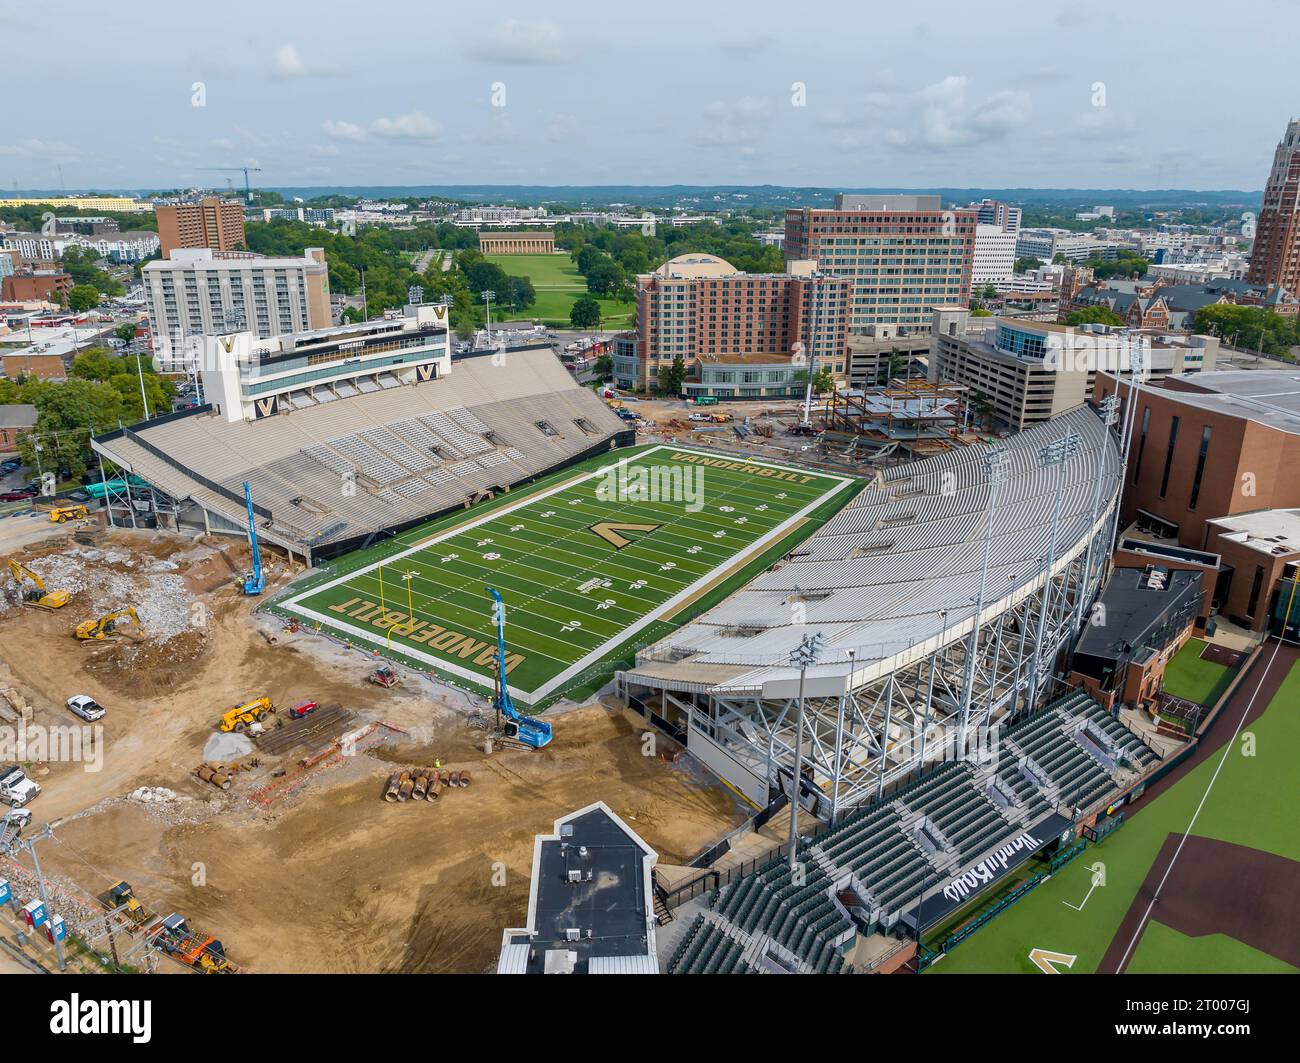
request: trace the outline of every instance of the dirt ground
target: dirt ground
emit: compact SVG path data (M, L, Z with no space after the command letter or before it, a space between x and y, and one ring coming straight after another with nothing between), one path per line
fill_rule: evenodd
M248 557L238 541L115 531L85 543L49 543L20 556L53 587L75 583L72 603L57 612L13 605L0 615L0 688L11 688L35 708L33 724L76 724L63 702L71 693L90 693L106 707L102 766L63 762L26 764L45 791L31 804L35 826L48 820L56 836L40 848L43 868L69 894L90 899L120 878L130 881L142 902L160 914L181 911L193 926L221 938L233 962L249 971L483 971L493 965L503 928L524 923L534 837L564 813L602 799L670 863L685 862L746 817L746 808L659 735L654 755L646 755L635 715L599 704L555 710L555 740L543 751L498 748L490 757L481 752L484 734L465 720L483 702L410 673L390 692L364 682L372 659L305 631L288 633L275 618L255 617L235 585ZM257 800L259 788L294 778L306 749L265 757L224 793L193 775L222 710L264 693L281 706L309 697L353 711L353 728L380 720L394 728L383 742L305 775L306 783L288 796ZM398 769L434 763L474 769L472 787L446 791L437 802L386 803L380 798L386 778ZM71 636L76 623L114 604L124 594L137 597L146 637L125 634L88 646ZM270 564L272 582L287 575L283 563Z

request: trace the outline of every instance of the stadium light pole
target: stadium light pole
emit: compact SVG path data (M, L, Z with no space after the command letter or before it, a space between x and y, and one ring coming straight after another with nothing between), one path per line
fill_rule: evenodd
M1082 631L1088 589L1091 577L1091 570L1096 534L1095 528L1100 501L1102 483L1105 474L1107 450L1107 438L1110 426L1115 423L1118 415L1119 400L1117 394L1112 394L1101 400L1100 407L1104 426L1102 444L1099 449L1098 466L1095 482L1091 510L1091 517L1088 530L1088 543L1085 555L1081 584L1078 596L1078 607L1075 625L1076 632Z
M491 300L497 296L494 290L487 289L481 292L481 297L486 307L486 330L488 345L491 346L491 331L490 312Z
M1040 609L1033 650L1027 697L1027 715L1032 715L1037 703L1038 680L1046 631L1047 614L1050 606L1053 572L1056 555L1063 501L1065 463L1079 451L1080 441L1078 434L1071 433L1054 440L1039 450L1039 460L1043 468L1056 468L1055 498L1050 541L1044 569L1044 579Z
M823 647L823 639L820 633L804 636L799 646L794 649L790 656L790 663L799 669L799 682L794 746L795 757L791 791L791 814L789 834L789 864L792 874L795 868L798 836L797 817L800 806L802 759L802 730L804 718L804 700L806 673L808 668L817 662Z
M973 690L975 657L981 616L986 603L987 582L991 561L993 522L1002 484L1009 478L1005 450L999 448L988 451L984 463L989 492L983 559L976 603L976 613L967 651L967 657L963 684L962 705L959 720L959 749L964 752Z

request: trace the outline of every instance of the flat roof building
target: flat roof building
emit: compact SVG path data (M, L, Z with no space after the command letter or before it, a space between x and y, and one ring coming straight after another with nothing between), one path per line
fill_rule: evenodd
M333 322L329 302L328 269L322 248L308 248L301 257L265 257L236 252L219 252L208 249L174 249L169 258L147 263L141 270L147 309L156 344L164 358L172 347L183 348L187 337L212 336L247 330L260 338L329 327Z
M1097 374L1094 401L1118 392L1122 410L1131 423L1132 438L1121 519L1195 550L1213 549L1211 520L1264 509L1289 509L1300 505L1300 373L1233 370L1175 375L1134 388L1127 376L1120 379L1110 372Z
M602 801L556 819L552 835L538 835L535 843L526 926L504 930L497 974L659 974L651 876L658 855Z
M933 306L967 303L970 293L977 214L973 209L942 210L939 196L839 195L833 209L806 208L786 210L784 252L787 261L814 260L823 275L852 281L848 329L853 335L873 335L876 327L890 327L900 335L924 333L930 328Z

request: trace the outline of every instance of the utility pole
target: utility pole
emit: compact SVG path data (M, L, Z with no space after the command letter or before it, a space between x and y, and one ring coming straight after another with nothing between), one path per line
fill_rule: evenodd
M790 663L799 669L799 683L794 747L795 755L791 793L791 813L789 833L789 865L793 874L796 863L798 832L797 819L800 806L802 762L802 732L804 717L804 694L807 669L817 661L823 646L822 634L818 633L813 635L805 635L800 644L791 654Z

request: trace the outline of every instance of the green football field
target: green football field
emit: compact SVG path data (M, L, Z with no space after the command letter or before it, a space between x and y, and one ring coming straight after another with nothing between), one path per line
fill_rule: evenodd
M1300 862L1300 833L1295 826L1294 795L1295 766L1300 758L1300 670L1285 657L1271 667L1289 671L1261 717L1249 724L1224 758L1223 745L1115 831L938 961L927 973L1038 973L1028 956L1031 949L1044 949L1073 958L1066 974L1096 971L1166 840L1190 830L1193 836L1229 842ZM1236 973L1292 971L1291 965L1221 933L1187 936L1159 921L1163 909L1156 905L1126 968L1132 973ZM1234 700L1217 726L1220 742L1226 742L1242 713ZM1261 663L1242 689L1247 698L1268 665Z
M503 504L405 535L406 546L353 568L345 557L339 568L351 570L280 601L280 608L352 641L370 644L481 690L490 690L496 649L495 618L488 586L498 589L505 605L507 678L512 695L530 706L567 687L624 643L660 633L653 625L699 607L702 598L756 559L807 531L807 521L850 498L854 480L762 462L736 459L664 445L607 455L596 462L550 479L532 491L510 492Z

